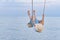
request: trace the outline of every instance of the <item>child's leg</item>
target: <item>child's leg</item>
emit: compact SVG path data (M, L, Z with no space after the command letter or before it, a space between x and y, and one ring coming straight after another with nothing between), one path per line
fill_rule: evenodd
M30 11L31 10L28 10L28 15L31 20Z
M44 13L42 16L42 20L41 20L38 22L42 24L43 26L44 24Z

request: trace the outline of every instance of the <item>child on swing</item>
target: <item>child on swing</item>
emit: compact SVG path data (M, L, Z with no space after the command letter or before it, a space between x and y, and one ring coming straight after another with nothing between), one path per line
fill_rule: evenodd
M28 15L30 19L29 25L30 23L32 26L33 28L33 26L39 28L37 30L40 28L36 26L40 26L42 25L43 26L44 24L44 13L42 16L42 20L38 20L36 17L35 12L35 10L33 10L33 16L30 15L30 10L28 10ZM40 31L41 31L41 30L40 29ZM40 25L40 24L41 24L41 25Z
M37 20L35 13L35 10L33 10L33 14L35 15L31 16L30 15L30 10L28 10L28 15L30 19L30 23L33 24L33 22L38 23L42 23L40 24L44 25L44 13L42 16L42 20Z

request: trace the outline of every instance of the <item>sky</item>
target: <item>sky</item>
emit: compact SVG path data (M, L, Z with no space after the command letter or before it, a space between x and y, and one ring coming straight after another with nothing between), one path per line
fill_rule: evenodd
M30 10L32 9L31 6L31 0L0 0L0 16L17 16L24 17L28 16L27 13L28 10L32 11ZM45 15L48 17L60 17L60 0L46 0L46 2ZM42 14L43 6L44 0L34 0L34 4L33 7L34 5L34 10L36 10L36 14L37 16L41 16Z

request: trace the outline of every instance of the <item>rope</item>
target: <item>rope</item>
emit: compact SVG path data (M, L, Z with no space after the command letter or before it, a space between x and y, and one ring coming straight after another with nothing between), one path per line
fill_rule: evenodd
M44 15L45 12L46 0L44 0L44 2L43 13ZM34 15L33 12L33 0L32 1L32 17Z
M32 17L33 15L33 0L32 1Z
M33 18L33 14L34 16L33 9L33 0L32 1L32 20ZM35 22L32 23L35 24Z
M45 12L46 0L44 0L44 2L43 13L44 15ZM34 15L33 12L33 0L32 1L32 16ZM33 18L34 17L32 17L32 18Z
M44 15L45 12L46 0L44 0L44 4L43 13Z

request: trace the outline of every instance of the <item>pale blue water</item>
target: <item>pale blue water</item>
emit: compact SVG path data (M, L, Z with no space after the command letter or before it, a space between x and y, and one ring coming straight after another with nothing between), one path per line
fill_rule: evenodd
M35 31L34 27L32 28L28 28L27 25L28 21L29 23L29 18L23 17L0 17L0 40L60 40L60 17L45 17L45 21L44 30L40 33L39 33Z

